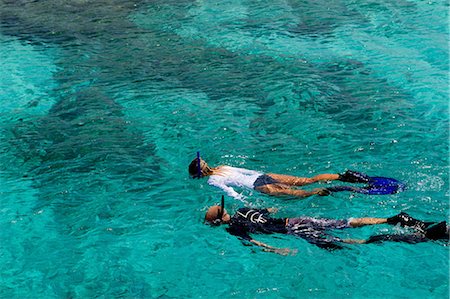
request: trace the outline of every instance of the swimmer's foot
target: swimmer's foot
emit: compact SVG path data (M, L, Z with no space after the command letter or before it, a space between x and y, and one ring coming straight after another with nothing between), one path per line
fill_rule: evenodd
M387 223L392 225L396 225L398 223L403 227L411 227L424 231L426 227L426 224L422 221L415 219L408 214L404 212L399 213L399 214L389 218L387 218Z
M430 239L434 240L445 239L449 240L449 231L445 220L441 222L436 224L430 227L425 230L425 236Z
M348 170L345 173L341 174L339 174L339 176L338 180L345 182L354 183L368 183L370 178L366 175L362 173L354 171Z
M316 194L320 196L327 196L331 194L331 191L327 189L329 188L321 188L319 189L320 188L316 189L317 194L316 192Z

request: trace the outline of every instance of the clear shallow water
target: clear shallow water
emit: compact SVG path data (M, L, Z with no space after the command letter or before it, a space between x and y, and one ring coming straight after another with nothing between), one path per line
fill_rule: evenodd
M69 4L56 1L1 1L0 8L0 114L1 278L0 297L138 297L317 298L351 297L448 298L448 247L441 243L365 245L328 253L299 239L282 236L258 236L259 240L280 247L299 248L296 256L283 257L244 246L221 228L212 228L201 224L206 207L218 202L221 192L200 181L188 180L186 168L198 149L211 164L227 164L265 171L306 175L355 169L371 174L391 176L405 181L409 188L403 193L378 198L342 193L329 197L290 201L249 193L253 206L278 206L281 216L305 215L344 218L355 216L390 216L403 210L425 220L448 220L449 151L448 70L448 4L444 2L402 1L394 3L339 1L273 1L269 3L246 1L205 2L185 1L73 1ZM340 236L362 237L394 230L386 226L341 231ZM243 204L229 199L226 207L233 210Z

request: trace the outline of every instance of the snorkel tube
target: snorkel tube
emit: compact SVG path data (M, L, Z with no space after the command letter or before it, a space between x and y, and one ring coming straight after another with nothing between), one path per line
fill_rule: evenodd
M200 151L197 151L197 174L196 178L200 179L202 177L202 173L200 159L201 161L200 156Z
M218 218L221 219L224 213L224 196L223 194L221 198L221 202L220 209L218 214Z

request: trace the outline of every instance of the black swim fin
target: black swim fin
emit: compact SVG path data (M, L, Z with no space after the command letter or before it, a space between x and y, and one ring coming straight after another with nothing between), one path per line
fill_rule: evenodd
M422 221L416 219L412 217L408 214L404 212L399 213L399 214L389 218L387 218L387 223L393 225L395 225L399 223L402 227L410 227L418 229L422 231L426 230L427 224Z
M447 226L446 221L443 221L429 227L425 230L425 236L430 239L433 240L449 239L449 231Z
M339 174L339 176L338 180L345 182L354 183L368 183L370 179L370 177L365 174L359 172L348 170L345 173L341 174Z

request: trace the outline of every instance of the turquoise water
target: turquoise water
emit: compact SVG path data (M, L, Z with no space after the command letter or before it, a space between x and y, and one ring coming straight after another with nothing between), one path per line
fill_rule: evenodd
M211 165L226 164L252 169L303 176L354 169L370 174L394 177L407 183L408 190L394 195L372 197L342 192L329 197L312 197L301 201L281 199L244 191L253 207L278 207L280 217L305 215L335 218L366 216L386 217L404 210L418 218L433 221L449 219L449 50L448 2L444 1L164 1L4 1L0 1L0 280L0 298L330 298L449 298L449 253L446 244L434 242L413 245L397 243L354 245L340 251L328 252L291 236L257 236L258 240L280 247L298 248L296 256L281 256L243 245L222 228L212 228L201 223L207 206L218 202L222 192L201 181L188 179L187 167L198 149ZM384 225L343 231L338 236L357 238L402 230ZM231 211L244 203L228 199L225 206Z

